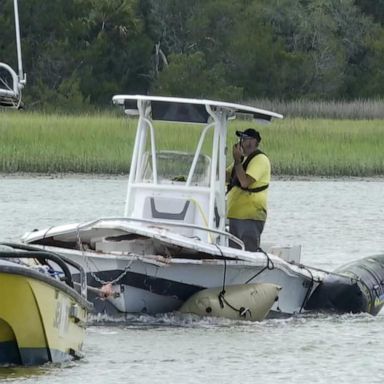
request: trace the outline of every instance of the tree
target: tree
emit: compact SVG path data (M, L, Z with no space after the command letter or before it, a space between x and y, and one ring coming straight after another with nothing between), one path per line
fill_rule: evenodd
M142 19L138 9L138 2L134 0L82 0L83 5L90 11L86 14L85 24L86 28L83 36L82 57L83 62L79 71L81 78L81 90L90 97L91 102L102 105L108 102L114 93L129 92L145 92L149 87L150 80L149 73L151 65L151 57L153 44L144 33Z
M191 38L190 21L195 13L205 1L197 0L192 1L188 0L141 0L141 8L148 7L145 13L146 19L146 30L151 39L156 42L160 42L163 49L167 54L176 53L189 53L196 51L193 40Z
M25 99L27 106L31 107L35 106L44 107L49 104L58 104L60 84L67 78L71 77L74 69L78 66L78 45L72 34L76 28L76 18L78 14L77 6L73 0L65 2L55 0L47 2L42 0L30 0L19 5L20 16L22 47L24 62L28 83L25 89Z
M301 95L314 98L335 98L339 97L348 98L353 97L348 84L355 75L356 69L362 62L367 51L367 41L374 31L374 27L368 18L362 16L352 0L318 0L309 2L301 0L290 1L286 0L274 0L269 3L267 14L275 33L283 40L287 51L296 57L301 54L302 60L303 77ZM276 12L278 2L280 12Z
M376 33L372 35L370 40L367 43L367 50L364 56L358 65L355 66L354 71L351 75L347 84L348 88L348 93L355 98L384 98L384 70L383 66L384 58L384 32L383 28L377 28Z
M153 93L155 94L185 97L207 98L237 101L241 100L243 96L241 88L231 85L226 82L226 77L224 72L224 68L221 64L217 64L213 67L209 67L202 52L196 52L191 54L172 54L169 58L170 64L160 75L154 85Z
M384 24L384 0L355 0L356 5L367 15L371 17L377 22L383 24Z
M70 98L82 101L83 107L90 104L107 106L114 93L147 91L151 80L148 76L151 64L150 60L152 47L152 43L143 30L142 16L139 11L137 0L57 0L29 0L20 7L23 53L25 60L25 67L28 74L28 85L25 90L26 106L44 108L48 106L61 108L66 105L74 105Z
M27 106L36 108L57 107L71 109L107 105L114 93L145 93L150 92L229 99L262 97L292 99L301 98L324 99L384 96L384 78L382 66L384 56L383 37L383 0L136 0L28 0L19 3L23 59L28 81L24 94ZM14 68L17 67L12 0L0 0L0 57Z

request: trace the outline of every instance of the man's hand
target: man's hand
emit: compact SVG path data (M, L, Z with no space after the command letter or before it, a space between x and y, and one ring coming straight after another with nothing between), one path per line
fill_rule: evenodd
M233 146L233 157L235 164L241 163L243 155L243 150L240 144L238 143Z
M238 143L233 146L233 150L234 166L236 174L242 188L246 188L255 181L253 178L246 174L242 164L243 152L242 146Z

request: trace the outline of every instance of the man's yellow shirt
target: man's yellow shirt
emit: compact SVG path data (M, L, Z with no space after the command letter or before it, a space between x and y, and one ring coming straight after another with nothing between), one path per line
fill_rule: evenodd
M227 196L227 217L235 219L243 219L260 220L265 221L267 216L267 206L268 188L260 192L249 192L243 190L237 186L234 186L229 192ZM271 173L271 166L268 157L264 154L259 154L253 158L247 166L246 173L256 181L250 184L248 188L250 189L264 186L270 183Z

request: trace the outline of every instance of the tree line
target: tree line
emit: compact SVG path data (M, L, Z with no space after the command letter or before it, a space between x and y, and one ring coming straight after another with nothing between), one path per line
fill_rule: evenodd
M23 63L28 78L24 93L24 101L28 108L41 110L50 108L77 111L110 104L111 96L117 93L135 93L212 98L230 101L248 100L257 98L287 100L307 99L314 100L331 100L378 99L384 97L384 0L48 0L19 0L19 7ZM0 0L0 60L17 69L12 0Z

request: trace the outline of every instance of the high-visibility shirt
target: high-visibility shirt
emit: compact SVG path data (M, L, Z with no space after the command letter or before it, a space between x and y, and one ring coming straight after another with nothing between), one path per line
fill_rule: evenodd
M251 192L244 190L237 186L235 186L227 193L227 217L235 219L248 219L265 221L267 216L267 205L268 189L258 192ZM261 187L269 184L271 176L271 166L268 157L264 154L259 154L252 159L245 170L246 174L253 178L255 181L248 186L249 189Z

